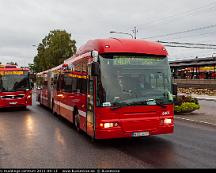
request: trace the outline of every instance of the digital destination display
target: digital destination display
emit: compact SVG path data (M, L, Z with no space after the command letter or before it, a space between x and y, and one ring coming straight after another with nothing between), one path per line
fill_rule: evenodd
M0 75L4 76L7 75L24 75L24 71L0 71Z
M158 62L161 62L162 58L154 57L150 57L136 56L132 57L134 56L113 56L113 65L149 65L154 64Z

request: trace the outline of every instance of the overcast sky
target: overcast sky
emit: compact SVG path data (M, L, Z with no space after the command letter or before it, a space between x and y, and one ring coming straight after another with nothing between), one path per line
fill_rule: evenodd
M64 29L72 35L72 39L75 39L77 42L76 46L79 47L87 41L91 39L99 38L118 37L129 37L129 35L111 34L108 32L112 30L131 33L135 25L138 29L137 38L148 38L151 40L186 42L201 43L216 44L216 26L211 27L204 29L167 36L163 35L179 32L186 31L196 28L204 27L216 24L216 0L149 0L85 0L0 0L0 62L16 61L21 66L26 66L34 61L33 59L36 54L36 48L31 45L38 45L44 37L48 34L50 30L59 29ZM167 47L171 59L179 59L211 56L216 50L189 49L181 48L171 48ZM160 35L162 37L155 37Z

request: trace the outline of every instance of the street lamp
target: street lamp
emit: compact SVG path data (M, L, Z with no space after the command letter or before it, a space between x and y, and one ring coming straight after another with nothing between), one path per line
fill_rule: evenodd
M111 34L115 33L116 34L123 34L130 35L133 40L133 35L129 33L125 32L112 31L110 31Z
M214 61L214 80L216 76L216 74L215 76L216 72L216 64ZM216 56L213 55L216 54L216 53L212 53L212 59L215 61L216 61Z

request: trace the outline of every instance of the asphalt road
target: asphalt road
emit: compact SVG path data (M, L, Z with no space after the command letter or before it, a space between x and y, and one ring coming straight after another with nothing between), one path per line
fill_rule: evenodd
M77 133L70 123L59 117L52 115L47 109L35 104L26 111L18 111L8 110L0 111L0 168L216 168L216 128L210 126L194 124L189 122L175 120L175 134L146 137L142 139L123 139L111 140L92 142L89 137L84 134Z
M199 100L199 104L201 105L199 110L195 111L196 112L201 113L199 114L211 115L215 117L216 119L216 101L209 101L203 100Z

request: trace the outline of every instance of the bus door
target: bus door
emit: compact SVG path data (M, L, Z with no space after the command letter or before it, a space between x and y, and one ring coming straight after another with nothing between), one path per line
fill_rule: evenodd
M87 121L86 125L87 124L86 128L87 128L86 130L87 134L93 137L94 137L94 132L95 124L94 126L95 122L94 124L95 119L94 114L94 105L95 107L94 102L94 81L93 77L89 77L87 86L88 84L87 91L87 112L86 117L87 115L86 121Z
M51 94L52 88L52 78L51 74L52 75L50 70L47 74L47 79L48 77L47 82L47 91L48 105L49 108L52 108L52 92Z
M61 99L63 96L61 88L62 84L62 80L60 79L62 79L61 75L62 74L58 75L56 86L56 91L54 99L54 106L55 104L54 109L58 115L59 113L60 115L60 107Z

